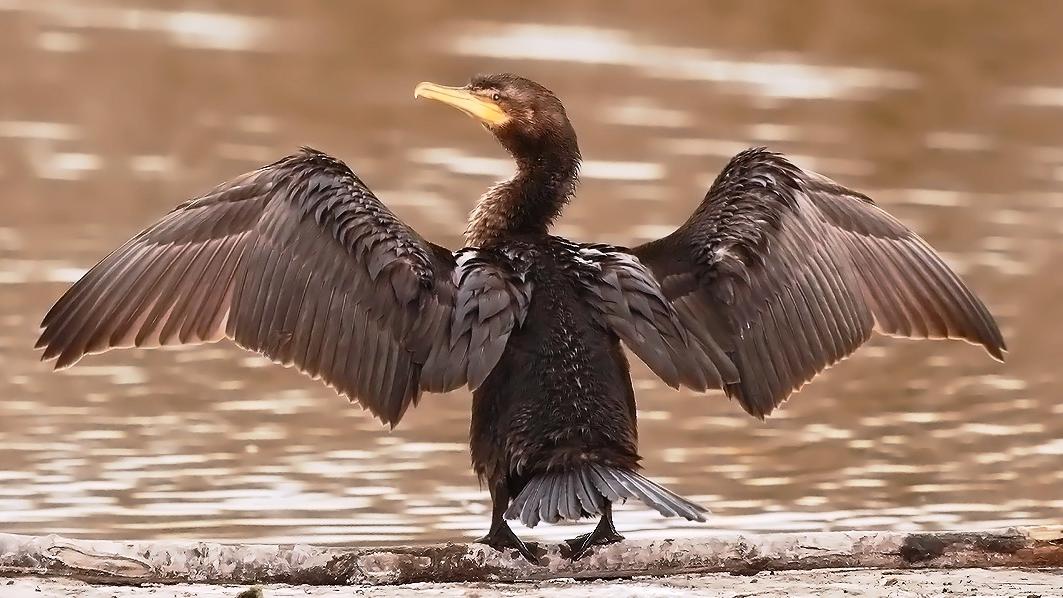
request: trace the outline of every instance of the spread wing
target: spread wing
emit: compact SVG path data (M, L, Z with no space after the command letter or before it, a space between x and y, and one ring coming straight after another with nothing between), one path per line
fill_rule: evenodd
M394 426L423 390L439 392L481 383L497 361L512 329L523 319L530 290L502 257L465 252L458 256L423 239L388 210L345 164L318 151L306 150L244 175L181 205L102 260L62 296L44 318L37 347L44 349L43 359L56 359L56 368L68 367L85 355L119 347L143 347L216 341L226 337L279 363L294 366L363 405L383 421Z
M852 353L876 331L886 334L915 338L957 338L981 345L999 360L1006 349L1001 333L988 310L926 242L867 198L816 174L806 173L778 155L757 148L737 155L723 170L694 214L671 235L635 248L632 252L649 266L689 328L703 327L729 355L738 369L740 380L723 388L754 416L763 417L823 369Z
M688 327L666 297L652 273L633 256L620 248L596 244L571 244L572 255L567 261L576 280L584 290L585 298L594 309L602 328L611 330L666 383L674 387L684 386L701 391L711 388L722 388L725 382L738 382L738 373L731 361L714 340L698 327Z

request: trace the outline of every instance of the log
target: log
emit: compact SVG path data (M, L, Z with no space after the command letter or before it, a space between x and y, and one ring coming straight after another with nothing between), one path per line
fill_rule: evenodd
M720 535L708 538L628 541L600 548L576 562L565 558L560 546L547 546L538 566L479 544L446 544L384 548L334 548L292 545L221 544L212 542L75 540L54 536L39 537L0 533L0 576L65 577L94 583L123 584L217 583L230 584L272 583L322 585L375 585L429 582L526 581L565 578L615 578L721 572L752 575L758 572L842 568L897 569L941 569L981 567L1063 568L1063 525L986 531L950 532L841 532Z
M411 598L440 597L513 598L518 595L557 598L603 598L645 596L665 597L708 596L782 598L814 596L818 598L888 598L963 597L1060 598L1063 594L1063 571L1048 569L994 569L903 570L837 569L771 572L753 576L741 576L718 573L602 580L549 580L514 583L498 582L458 583L420 583L401 586L293 586L282 584L243 586L219 584L180 584L164 588L91 584L67 578L24 577L0 581L0 595L6 598L49 597L105 598L161 598L165 597L204 598L332 598L354 596L361 598Z

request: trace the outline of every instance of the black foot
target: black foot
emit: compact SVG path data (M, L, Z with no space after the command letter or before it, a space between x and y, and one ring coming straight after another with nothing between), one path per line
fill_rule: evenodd
M494 528L486 535L475 542L485 544L503 553L508 549L514 549L530 563L539 565L539 558L547 553L535 542L525 542L518 538L507 524L503 524Z
M625 538L614 530L611 525L605 526L599 524L594 531L565 541L571 552L565 556L571 560L575 561L585 556L589 549L595 546L604 546L622 541Z

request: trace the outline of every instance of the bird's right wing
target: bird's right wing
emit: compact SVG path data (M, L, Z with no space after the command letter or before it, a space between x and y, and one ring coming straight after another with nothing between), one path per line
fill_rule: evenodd
M388 210L345 164L322 153L308 149L241 176L183 204L102 260L59 299L43 320L38 348L44 348L43 359L56 359L56 368L69 366L85 355L119 347L142 347L215 341L225 338L319 379L394 426L423 390L439 392L480 384L497 362L511 331L523 320L531 290L503 256L467 250L456 255L425 240Z
M925 241L865 197L816 174L803 171L775 153L751 149L738 155L725 167L693 215L671 235L631 250L650 269L690 330L705 329L737 366L740 380L723 386L751 414L762 418L818 372L852 353L876 330L887 334L918 338L960 338L983 346L999 360L1006 346L989 311Z

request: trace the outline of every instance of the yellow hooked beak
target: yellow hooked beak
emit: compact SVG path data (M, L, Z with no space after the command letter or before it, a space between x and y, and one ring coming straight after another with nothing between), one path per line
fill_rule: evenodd
M454 107L477 119L491 126L500 126L509 121L510 117L495 103L488 99L472 93L465 88L443 86L423 81L416 86L414 94L415 99L421 97L436 100Z

